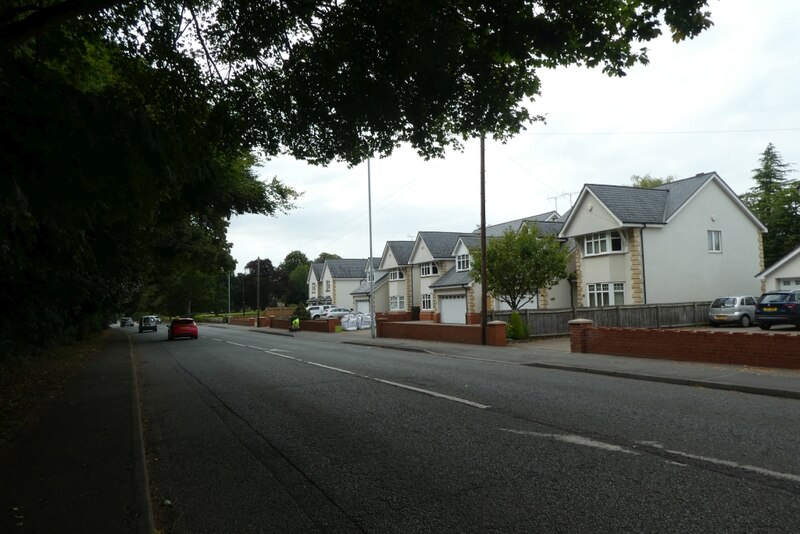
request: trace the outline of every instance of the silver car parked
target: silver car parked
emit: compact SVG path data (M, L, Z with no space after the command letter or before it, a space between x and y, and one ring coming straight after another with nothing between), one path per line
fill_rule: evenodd
M708 311L708 317L709 323L712 327L716 327L722 324L737 324L742 327L748 327L754 322L756 301L755 297L751 296L727 296L715 299L711 304Z

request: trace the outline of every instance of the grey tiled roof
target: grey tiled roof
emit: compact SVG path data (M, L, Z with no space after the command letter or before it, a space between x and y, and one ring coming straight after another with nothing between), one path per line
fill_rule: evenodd
M425 244L434 259L445 259L452 258L453 251L458 238L466 234L457 232L419 232L418 236Z
M554 211L544 213L493 225L487 225L486 230L487 236L501 236L505 231L510 230L515 232L518 231L523 222L528 222L529 224L533 222L545 222L552 217L555 216L557 221L559 218L558 213ZM472 232L474 233L480 234L480 226Z
M668 191L664 190L638 188L630 186L621 186L594 184L587 184L586 187L623 223L641 223L660 224L664 222L664 214Z
M330 259L326 260L325 264L331 272L332 277L336 279L363 279L365 276L365 270L368 260L366 257L361 259Z
M321 279L324 267L324 263L312 263L311 266L315 275L316 279L319 280Z
M430 287L439 289L451 287L459 287L466 286L473 282L471 277L469 271L456 271L456 266L452 267L436 281L430 285Z
M407 265L414 245L414 241L387 241L387 245L392 253L398 266L403 266Z
M640 223L663 224L704 184L713 177L716 173L702 173L689 178L673 182L651 189L646 189L627 186L621 186L594 184L587 184L586 188L596 195L599 200L604 203L622 223Z
M480 235L471 234L469 235L462 235L460 238L461 240L468 249L474 249L480 247ZM488 233L486 238L489 238Z
M354 290L349 293L352 295L370 295L370 284L367 280ZM382 285L387 281L389 277L388 273L385 273L375 279L374 284L374 288L376 289Z

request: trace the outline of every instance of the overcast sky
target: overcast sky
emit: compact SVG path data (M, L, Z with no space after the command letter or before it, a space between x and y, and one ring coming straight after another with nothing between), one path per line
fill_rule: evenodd
M694 40L675 44L667 36L648 44L650 65L634 67L624 78L609 78L597 70L576 67L541 72L543 94L530 106L535 114L547 115L547 123L535 123L506 145L486 141L486 224L493 224L554 210L564 214L585 183L631 185L631 175L684 178L714 170L740 195L753 187L752 172L768 143L773 143L786 163L800 165L800 0L709 0L714 26ZM370 254L367 165L315 167L286 157L268 161L259 171L264 180L274 177L304 193L293 212L272 217L249 215L232 219L228 237L239 273L253 258L269 258L277 268L289 252L299 249L312 260L325 251L346 258L367 258ZM450 153L445 159L426 162L410 149L401 149L390 158L371 161L372 254L379 258L387 240L413 240L419 231L473 231L480 223L479 142L468 142L463 153Z

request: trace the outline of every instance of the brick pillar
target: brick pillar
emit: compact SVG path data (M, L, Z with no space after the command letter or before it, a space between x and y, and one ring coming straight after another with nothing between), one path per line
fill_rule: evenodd
M491 321L487 323L487 345L492 346L506 346L506 321Z
M570 335L570 348L572 353L586 353L586 335L593 324L592 320L584 319L576 319L568 322Z
M388 320L385 318L377 318L376 321L376 337L380 338L381 336L382 338L382 330L383 324Z

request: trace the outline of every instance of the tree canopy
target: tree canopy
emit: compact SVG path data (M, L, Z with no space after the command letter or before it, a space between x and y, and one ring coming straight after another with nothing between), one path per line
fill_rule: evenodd
M507 230L502 236L489 240L486 247L487 275L486 287L489 294L505 303L513 310L517 310L535 298L540 290L552 286L568 276L566 270L568 251L553 235L540 235L536 227L525 225L517 232ZM471 275L476 281L481 279L481 265L480 250L471 251Z
M316 164L339 160L354 164L372 156L386 155L405 142L425 157L441 156L448 147L461 147L463 140L484 133L503 141L540 117L528 105L540 93L539 69L575 64L602 67L609 75L620 76L631 66L649 61L643 44L668 31L676 41L696 35L711 25L705 0L606 0L598 2L435 0L394 2L322 0L315 1L165 0L8 0L0 8L0 117L2 181L0 185L0 266L5 277L0 297L17 309L17 320L0 327L0 339L41 337L41 321L68 337L101 324L113 312L128 312L165 305L187 310L190 302L213 300L224 274L233 270L226 230L230 216L245 213L277 214L290 209L298 193L278 180L258 181L253 168L264 158L286 153Z
M633 187L648 189L654 188L674 181L675 177L670 175L665 178L653 177L648 173L642 176L638 175L632 175L631 180Z
M770 142L761 155L759 167L753 169L755 185L740 198L748 206L767 228L768 232L764 236L764 254L765 268L770 266L800 245L800 182L796 180L789 180L788 176L793 170L790 164L783 162L782 156Z

